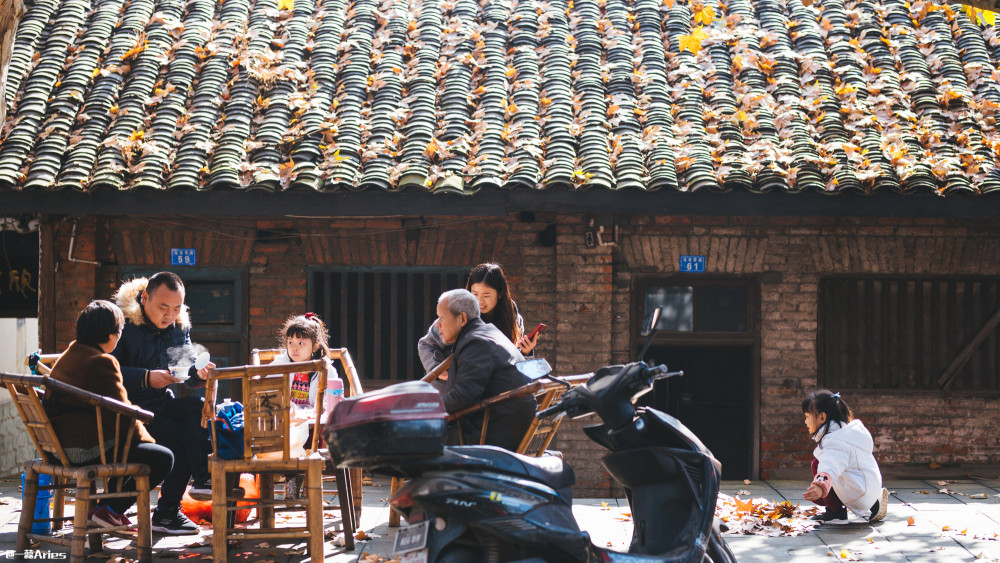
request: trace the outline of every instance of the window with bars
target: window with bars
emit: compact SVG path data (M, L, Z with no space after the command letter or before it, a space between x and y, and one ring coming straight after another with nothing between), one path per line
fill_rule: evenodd
M1000 331L996 328L1000 319L1000 278L990 277L963 278L832 277L821 280L819 288L818 360L821 385L831 388L1000 391Z
M320 315L328 325L331 347L347 347L362 379L386 384L418 379L425 374L417 353L417 341L424 336L436 316L437 298L446 290L464 287L469 268L456 269L328 269L311 271L308 291L310 309Z

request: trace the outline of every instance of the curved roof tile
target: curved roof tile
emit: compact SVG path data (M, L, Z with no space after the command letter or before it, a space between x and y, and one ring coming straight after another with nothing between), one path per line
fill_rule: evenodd
M17 31L6 92L11 106L0 146L0 188L20 190L317 190L369 189L472 193L483 188L767 191L981 193L1000 190L1000 137L995 126L1000 100L1000 39L994 27L974 22L958 7L921 0L823 0L807 8L798 0L725 0L711 5L692 0L200 0L34 0Z

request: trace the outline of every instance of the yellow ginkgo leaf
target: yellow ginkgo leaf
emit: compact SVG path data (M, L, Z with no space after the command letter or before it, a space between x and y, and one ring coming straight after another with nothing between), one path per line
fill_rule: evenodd
M694 21L702 25L709 25L715 20L715 13L712 7L706 5L700 10L695 11L693 15Z
M674 3L674 0L663 0L662 4L667 7L671 9Z
M693 34L691 35L683 35L678 37L679 49L680 51L687 50L696 54L700 51L701 45L701 41Z
M278 10L294 10L294 0L278 0Z
M850 554L849 553L846 549L842 549L839 555L840 558L845 560L850 558Z

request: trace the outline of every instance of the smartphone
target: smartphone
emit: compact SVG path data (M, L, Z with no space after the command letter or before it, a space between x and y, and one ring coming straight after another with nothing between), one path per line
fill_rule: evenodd
M545 331L548 326L544 323L539 323L531 332L526 335L529 340L533 339L538 334Z

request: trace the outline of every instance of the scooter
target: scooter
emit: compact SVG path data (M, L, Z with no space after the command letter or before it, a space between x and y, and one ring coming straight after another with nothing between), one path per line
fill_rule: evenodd
M390 500L391 507L402 514L409 524L398 531L394 548L401 563L504 562L534 563L557 562L634 562L706 563L735 562L735 557L721 536L720 524L714 515L722 466L698 438L677 419L653 408L635 406L636 399L649 391L656 380L683 374L640 362L601 368L583 385L567 390L559 403L538 413L538 418L567 415L575 419L596 413L602 423L584 428L588 437L610 451L603 459L604 466L625 489L631 507L634 530L628 554L593 545L588 534L580 530L572 514L571 488L576 479L571 468L556 456L528 457L490 446L452 446L433 456L367 455L362 464L372 471L411 479ZM550 377L551 369L544 359L521 362L517 368L530 378ZM346 439L327 427L327 437L336 461L345 461L352 455L336 450ZM647 351L660 311L655 309L642 332L649 337L639 358ZM415 398L405 405L396 399L397 417L429 403ZM424 433L440 427L437 419L421 418ZM401 383L415 391L421 382ZM397 449L414 441L399 439Z

